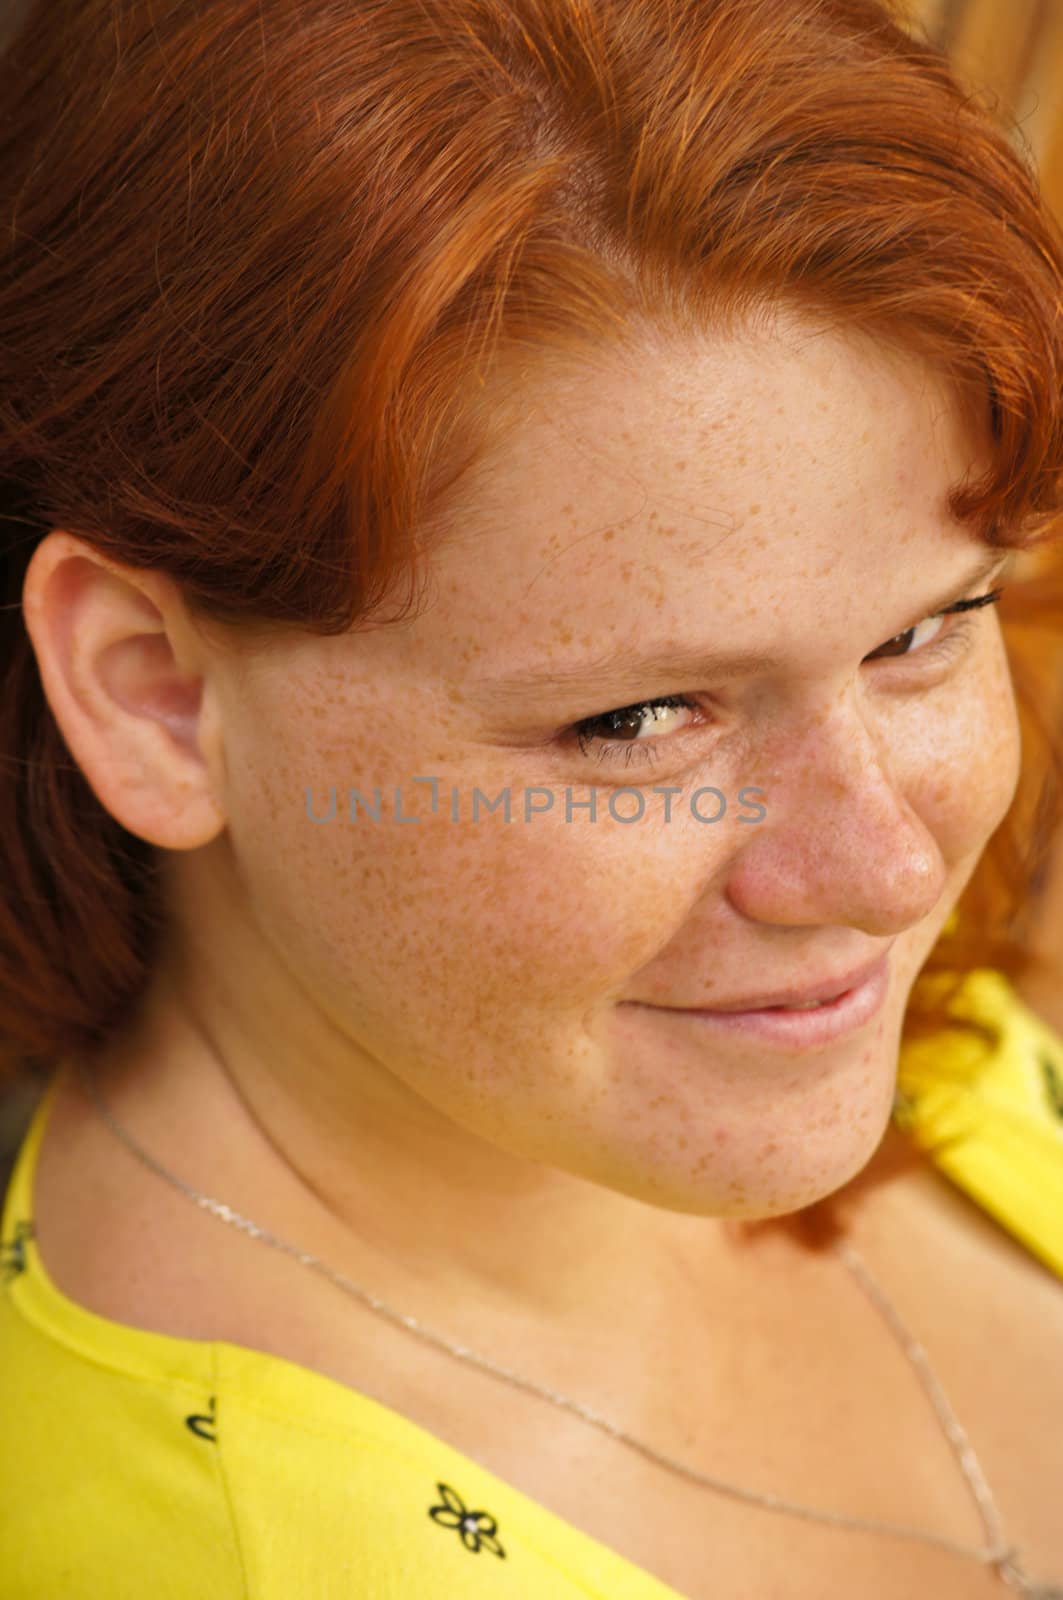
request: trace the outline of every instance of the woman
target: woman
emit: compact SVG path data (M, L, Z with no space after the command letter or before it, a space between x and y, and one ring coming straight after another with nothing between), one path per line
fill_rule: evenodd
M1058 521L1063 443L1062 241L1006 132L873 0L392 0L339 7L227 0L170 9L87 0L35 6L6 59L3 447L5 583L3 1027L9 1063L48 1084L6 1199L0 1333L7 1446L0 1484L7 1595L496 1596L709 1597L1054 1594L1063 1582L1063 1303L1053 1227L1000 1226L901 1127L898 1058L923 1046L964 1081L1023 1025L1045 1053L1063 1046L1018 1000L1021 916L1059 801L1036 673L1059 617L1057 576L1011 577ZM995 1017L959 1003L976 972L999 978ZM951 1410L930 1396L912 1339L922 1342Z

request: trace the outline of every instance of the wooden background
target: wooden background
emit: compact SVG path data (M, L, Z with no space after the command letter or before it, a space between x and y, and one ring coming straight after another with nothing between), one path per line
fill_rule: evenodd
M987 88L1000 97L1001 105L1015 116L1037 162L1045 192L1058 214L1063 213L1063 0L901 0L911 25L948 50L957 74L972 87Z

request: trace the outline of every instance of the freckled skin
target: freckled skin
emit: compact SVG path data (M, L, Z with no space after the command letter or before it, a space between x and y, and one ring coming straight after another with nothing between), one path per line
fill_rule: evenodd
M782 320L773 331L602 356L593 367L527 384L527 416L469 482L434 556L434 601L413 621L334 639L305 638L212 656L205 694L215 714L206 756L227 827L211 843L167 858L175 929L152 1007L158 1019L194 1018L203 1068L236 1085L282 1161L306 1176L334 1215L437 1283L490 1284L499 1295L555 1305L609 1303L663 1249L693 1242L706 1262L724 1250L723 1220L780 1216L839 1189L871 1162L889 1121L905 1005L914 979L1016 791L1020 736L996 610L978 610L968 647L933 671L868 657L964 577L980 550L976 535L949 519L944 494L975 461L975 440L923 366ZM892 939L890 994L881 1015L849 1037L800 1058L693 1028L631 1002L690 1007L841 971L872 958ZM636 649L645 629L703 649L773 649L785 663L777 674L739 679L631 682L612 700L572 692L493 705L486 688L499 674ZM654 763L592 760L550 741L565 724L660 694L701 696L704 725L685 713L658 727ZM730 801L723 821L702 826L679 798L667 826L653 785L717 786ZM646 791L643 820L623 825L608 815L609 790L626 784ZM380 786L385 820L347 819L347 792ZM768 818L754 827L737 822L743 785L765 789ZM563 820L566 784L584 801L598 784L598 819ZM514 820L470 810L474 787L491 799L510 786ZM554 789L554 811L523 821L524 788ZM337 820L317 825L307 817L306 790L322 816L335 785ZM440 779L436 814L417 776ZM460 792L462 822L451 822L451 786Z

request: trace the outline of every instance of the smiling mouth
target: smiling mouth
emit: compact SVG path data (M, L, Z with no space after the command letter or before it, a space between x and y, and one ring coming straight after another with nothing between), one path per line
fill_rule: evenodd
M880 1012L890 991L890 975L887 957L884 953L860 981L830 998L722 1010L659 1006L636 1002L636 1008L675 1021L667 1026L678 1026L723 1037L744 1038L753 1045L796 1054L823 1048L852 1034L867 1024Z
M839 994L828 999L782 1005L777 1005L755 1008L747 1008L751 1010L756 1009L770 1011L797 1011L818 1009L834 1003L851 990L844 990Z
M853 968L843 977L780 987L774 991L775 999L768 998L769 991L740 1000L715 1006L659 1007L665 1009L723 1016L740 1014L812 1011L834 1005L866 984L882 977L894 941L890 940L872 961L858 968Z

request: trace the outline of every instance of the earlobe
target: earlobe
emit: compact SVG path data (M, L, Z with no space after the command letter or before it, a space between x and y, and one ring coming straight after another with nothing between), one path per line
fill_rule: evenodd
M223 772L219 728L212 715L205 666L176 585L163 575L122 567L77 537L57 529L45 535L29 563L23 590L23 613L48 703L72 756L104 808L130 833L167 849L194 849L211 842L226 825L214 782Z

